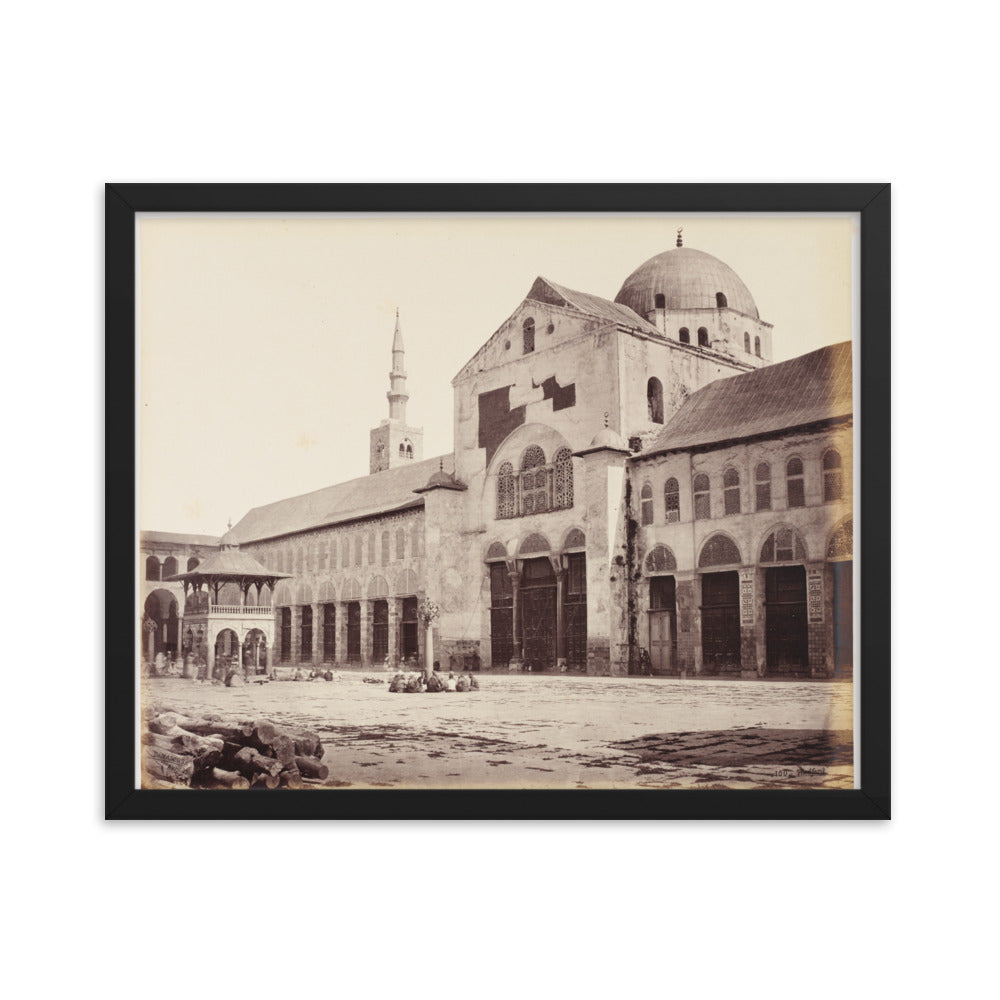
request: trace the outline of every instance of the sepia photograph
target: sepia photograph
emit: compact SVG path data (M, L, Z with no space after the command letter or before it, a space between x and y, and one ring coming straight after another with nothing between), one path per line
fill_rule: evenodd
M857 789L858 557L855 551L859 215L834 214L213 214L147 213L136 216L137 501L135 644L137 788L337 791L343 789Z

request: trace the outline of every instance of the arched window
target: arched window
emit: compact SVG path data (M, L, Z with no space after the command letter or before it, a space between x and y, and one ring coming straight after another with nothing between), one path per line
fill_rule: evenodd
M671 549L666 546L658 545L650 551L645 561L645 571L647 576L658 573L673 572L677 569L676 559Z
M661 293L657 293L654 298L654 307L657 309L664 309L666 306L665 299L665 295Z
M171 556L164 561L162 575L163 579L167 579L178 572L178 566L176 558Z
M746 353L751 353L751 344L749 332L745 332L744 337L744 348Z
M554 504L555 509L568 509L574 506L574 489L572 455L568 448L561 448L556 453L554 459L554 478L555 482L554 491L555 495Z
M789 527L781 527L767 537L762 546L760 558L761 563L786 562L806 562L805 548L797 534Z
M648 381L647 386L647 401L648 417L650 421L657 423L662 424L664 420L663 409L663 391L662 384L659 379L655 377L651 377Z
M399 446L399 457L404 459L406 451L404 443L401 442Z
M351 541L350 537L346 536L342 539L342 553L341 566L345 569L351 565L351 560L350 556L351 552Z
M422 555L422 546L421 521L414 522L411 534L411 556L415 558Z
M755 471L756 511L771 511L771 471L768 463L762 462L757 465Z
M786 468L787 496L787 507L792 508L805 506L804 485L804 472L802 460L796 456L788 460Z
M724 308L728 306L726 295L721 291L716 293L716 298L717 308Z
M375 537L374 533L370 533L367 538L367 559L369 565L374 565L376 561L375 543Z
M693 484L694 502L694 516L695 520L711 518L710 492L709 477L703 473L695 476Z
M754 352L757 357L761 357L761 348L760 337L756 336L754 339Z
M513 518L515 514L515 484L513 467L510 462L504 462L498 472L496 518L501 519Z
M680 520L679 487L678 480L672 477L667 479L664 488L665 512L666 523L676 522Z
M707 541L701 551L698 563L699 568L727 565L741 565L742 559L739 549L731 539L721 534L715 534Z
M407 443L406 448L406 457L411 460L414 456L413 447L411 443Z
M362 566L362 558L363 540L361 535L357 535L355 538L355 553L354 566Z
M522 458L520 482L521 486L521 505L524 514L540 513L549 509L549 471L545 467L545 455L540 447L533 445L527 448Z
M195 569L196 569L199 564L199 560L195 557L190 557L187 562L187 571L190 572Z
M381 561L383 566L387 565L391 559L390 536L388 530L381 533Z
M151 555L146 559L145 572L145 579L148 581L160 581L160 563L157 557Z
M396 560L402 560L405 556L405 534L402 528L399 528L396 533Z
M522 353L525 354L533 352L535 347L535 326L533 318L527 318L522 325L523 337L523 349Z
M648 482L643 485L641 492L641 524L645 526L653 524L653 493L651 485Z
M843 499L843 476L841 455L835 450L831 449L823 455L824 502L829 502Z
M740 480L738 471L733 468L727 468L724 473L723 479L724 491L724 507L726 516L741 513Z
M709 347L709 341L707 328L701 326L698 330L698 346L703 347Z
M690 343L690 334L688 328L682 327L679 331L679 339L681 343L688 344Z

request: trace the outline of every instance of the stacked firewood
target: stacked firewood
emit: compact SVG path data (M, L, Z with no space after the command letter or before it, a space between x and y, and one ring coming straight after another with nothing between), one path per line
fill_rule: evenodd
M192 717L177 712L152 709L146 716L142 738L142 763L149 787L184 786L195 788L302 788L312 784L320 784L329 776L329 768L320 760L325 752L318 735L311 732L280 729L270 722L209 714Z

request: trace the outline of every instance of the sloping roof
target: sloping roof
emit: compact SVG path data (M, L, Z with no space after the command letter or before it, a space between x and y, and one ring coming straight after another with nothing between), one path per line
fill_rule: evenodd
M714 382L692 394L643 454L650 454L769 434L795 427L850 416L853 411L851 342L825 347L794 359Z
M237 544L274 537L340 522L423 505L423 499L412 491L426 485L430 476L441 468L450 473L454 472L454 455L446 455L407 464L335 485L307 494L278 501L250 510L228 533L227 540Z
M216 547L219 543L219 538L215 536L157 531L140 531L140 538L142 542L152 544L165 544L179 546L190 545Z
M566 304L588 315L633 328L662 338L663 334L654 326L628 307L594 295L570 289L542 277L538 277L529 292L527 298L558 305ZM554 291L565 303L559 303L547 294L545 286Z
M168 580L181 580L202 577L256 577L274 579L289 576L268 569L249 553L234 549L223 549L212 554L204 559L195 569L169 577Z

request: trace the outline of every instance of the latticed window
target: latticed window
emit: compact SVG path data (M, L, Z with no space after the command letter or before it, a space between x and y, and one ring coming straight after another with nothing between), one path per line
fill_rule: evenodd
M676 522L680 520L680 494L678 480L672 477L666 481L664 488L665 514L667 523Z
M769 464L765 462L757 464L755 473L756 511L771 511L771 472Z
M741 564L741 554L735 543L729 538L718 533L708 540L702 549L698 564L699 568L723 565Z
M572 454L568 448L561 448L555 454L553 464L547 465L543 449L533 444L527 448L522 458L520 471L515 474L512 464L508 462L503 463L498 470L496 515L497 519L506 519L545 512L550 510L572 508L574 500Z
M786 468L786 473L788 504L789 508L801 507L805 506L804 484L804 470L802 460L796 457L789 459Z
M520 485L522 512L528 514L544 512L549 509L548 496L548 475L546 470L544 453L540 447L533 445L527 448L522 459Z
M783 527L770 534L762 546L760 559L761 563L784 562L806 562L806 555L804 547L800 539L792 529L787 527Z
M741 510L740 483L739 473L736 469L730 468L725 470L723 479L724 491L724 507L726 515L740 514Z
M693 487L694 499L694 519L711 519L710 492L709 477L704 474L699 474L694 479Z
M843 499L843 476L841 455L835 450L828 450L823 457L824 502L828 502Z
M523 353L525 354L533 352L535 347L535 327L533 318L525 320L522 327L523 333Z
M574 506L574 491L572 455L568 448L561 448L555 453L554 462L555 494L553 506L558 509L567 509Z
M653 524L653 494L651 484L645 483L642 488L641 493L641 524L645 526Z

